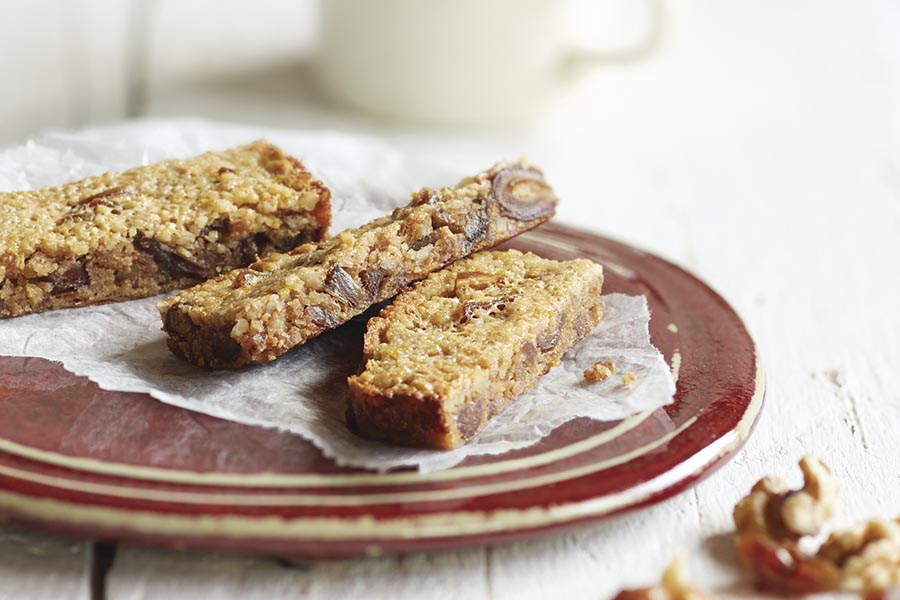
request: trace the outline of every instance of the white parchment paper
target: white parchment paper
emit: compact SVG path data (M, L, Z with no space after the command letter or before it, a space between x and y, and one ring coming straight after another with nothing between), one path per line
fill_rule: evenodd
M377 470L413 465L423 472L449 468L471 455L496 454L532 445L560 425L578 416L611 421L670 403L676 387L662 355L649 343L649 315L645 298L611 294L604 297L607 307L602 324L565 355L564 360L465 447L449 452L407 449L361 439L347 430L344 417L347 397L346 377L358 368L365 322L361 317L292 351L272 363L235 371L203 371L176 358L167 350L154 302L160 298L44 313L0 321L0 355L33 356L59 361L71 372L88 377L104 389L147 393L160 401L239 422L288 430L308 439L339 464ZM264 137L302 158L310 170L325 181L333 193L334 231L356 225L406 202L410 192L424 185L446 185L455 182L461 174L405 157L376 140L328 132L290 132L189 120L131 123L75 133L55 133L0 153L0 192L54 185L112 169L118 170L175 156L189 156L210 149L220 149ZM604 382L584 384L581 372L598 360L612 360L618 373ZM621 374L631 371L638 379L632 386L622 385Z

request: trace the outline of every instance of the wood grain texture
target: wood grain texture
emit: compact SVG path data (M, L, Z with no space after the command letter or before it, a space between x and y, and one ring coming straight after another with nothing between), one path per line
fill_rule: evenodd
M38 600L78 600L90 598L90 559L90 543L43 535L15 527L0 524L0 600L11 600L23 598Z

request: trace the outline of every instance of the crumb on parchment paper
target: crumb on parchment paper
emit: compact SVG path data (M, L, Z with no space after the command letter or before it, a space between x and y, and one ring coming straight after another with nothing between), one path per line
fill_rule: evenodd
M610 376L615 373L615 368L612 361L599 361L595 363L590 367L584 371L583 375L584 379L587 383L592 383L606 380Z

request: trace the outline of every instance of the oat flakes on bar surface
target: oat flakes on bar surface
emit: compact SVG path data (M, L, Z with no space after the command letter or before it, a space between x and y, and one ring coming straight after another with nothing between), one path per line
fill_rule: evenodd
M61 185L32 191L0 193L0 318L47 310L145 297L190 285L251 262L274 250L288 250L301 243L323 239L330 220L330 192L296 160L263 140L248 145L180 160L169 160L116 173L108 173Z
M425 188L414 194L409 205L355 229L347 230L326 241L301 246L286 254L275 254L171 297L158 304L171 351L203 367L232 368L274 360L286 351L344 323L376 303L392 297L409 284L473 252L490 247L545 222L554 214L557 199L538 169L522 161L499 164L452 187L437 189Z
M514 250L479 252L433 274L401 294L368 323L364 341L364 367L348 381L352 393L348 415L351 427L366 437L417 447L452 449L466 443L559 361L565 352L599 323L605 306L600 297L603 278L602 267L586 258L561 262Z

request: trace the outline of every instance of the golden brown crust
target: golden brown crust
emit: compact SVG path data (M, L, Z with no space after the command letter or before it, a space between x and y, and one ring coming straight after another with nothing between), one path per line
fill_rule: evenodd
M0 194L0 221L8 225L0 230L0 317L16 316L38 311L143 297L186 286L249 263L274 250L288 250L302 242L322 240L330 220L330 192L295 159L262 140L249 145L220 152L210 152L190 159L165 161L119 173L108 173L56 187L26 192Z
M537 169L521 162L498 165L453 187L434 190L425 188L414 194L410 204L357 229L347 230L324 242L304 245L287 254L277 254L166 299L159 306L171 351L203 367L230 368L273 360L289 349L343 323L376 303L395 295L408 284L472 252L490 247L550 219L557 200Z
M588 260L560 262L512 251L477 253L429 276L399 296L376 317L370 319L364 339L364 361L360 372L347 380L351 389L350 422L362 436L413 446L446 449L455 448L472 438L495 416L559 361L563 354L599 322L604 307L600 295L602 280L602 268Z
M279 148L260 139L254 145L265 159L262 166L272 174L279 183L301 193L305 193L312 189L318 199L318 201L311 211L322 233L321 237L309 241L317 241L324 238L331 223L331 193L320 180L314 179L298 159L285 153Z

